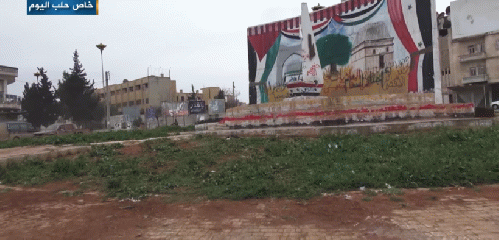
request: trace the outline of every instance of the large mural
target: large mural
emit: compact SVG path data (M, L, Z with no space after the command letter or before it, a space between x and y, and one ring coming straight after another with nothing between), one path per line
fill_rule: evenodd
M302 16L248 28L248 49L250 96L250 104L282 101L285 98L297 96L331 96L388 94L429 91L434 87L432 18L436 18L432 12L434 0L352 0L309 13L306 4L302 4Z

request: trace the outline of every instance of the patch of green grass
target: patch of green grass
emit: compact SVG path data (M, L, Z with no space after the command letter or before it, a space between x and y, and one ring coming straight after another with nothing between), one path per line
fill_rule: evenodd
M369 196L373 197L376 196L377 196L377 192L373 190L369 189L367 189L363 191L363 194Z
M386 188L388 189L383 189L382 192L383 194L388 195L395 195L399 196L404 195L404 193L401 189L395 188Z
M405 201L403 198L395 196L391 196L389 197L390 201L398 202L402 202Z
M369 202L373 200L373 198L371 197L364 197L363 196L362 201Z
M433 187L428 189L430 190L428 191L439 192L443 191L443 188L439 187Z
M156 194L166 196L167 201L184 201L190 198L229 199L268 198L283 198L306 199L325 193L346 191L365 187L369 189L384 189L381 193L394 197L403 195L401 188L426 187L433 191L447 186L486 183L497 183L499 178L499 163L496 157L499 150L499 126L487 129L462 131L443 129L430 133L419 133L403 135L328 135L316 139L294 138L221 138L213 136L199 135L186 142L174 142L166 139L145 142L142 156L119 155L116 150L119 146L93 146L91 152L74 160L57 160L50 162L31 160L0 167L0 181L7 184L33 185L68 179L81 179L93 186L98 186L111 197L126 198L142 198ZM368 197L376 197L376 191L367 190L363 192ZM392 187L386 188L388 182Z
M112 141L131 140L135 140L159 137L166 137L172 134L194 130L193 126L188 127L168 126L147 130L133 130L129 131L123 130L108 132L97 132L89 134L76 134L60 136L52 136L29 138L23 138L15 140L5 141L0 142L0 148L8 148L20 146L41 145L51 144L54 145L75 144L80 145L86 145L91 143Z
M0 189L0 194L5 193L7 193L13 190L10 188L5 188L1 190Z

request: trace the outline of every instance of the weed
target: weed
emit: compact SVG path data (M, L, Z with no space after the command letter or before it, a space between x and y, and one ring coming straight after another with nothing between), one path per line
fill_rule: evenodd
M390 199L392 201L397 202L401 202L405 201L403 198L395 196L390 196L389 200Z
M373 200L373 198L371 197L364 197L363 196L362 201L369 202Z
M404 193L401 189L395 188L386 188L388 189L384 189L383 188L382 193L386 195L390 195L394 196L395 195L399 196L404 195Z
M439 187L433 187L428 189L430 190L428 191L439 192L443 191L443 188Z
M375 190L367 189L363 191L363 194L369 196L373 197L376 196L377 196L377 192Z
M5 193L7 193L13 190L10 188L5 188L1 190L0 189L0 194Z

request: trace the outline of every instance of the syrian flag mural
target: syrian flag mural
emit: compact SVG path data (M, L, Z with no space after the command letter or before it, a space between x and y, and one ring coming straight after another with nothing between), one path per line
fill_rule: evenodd
M248 60L249 64L250 104L281 101L285 98L296 96L332 96L386 94L429 91L434 88L434 75L432 21L436 16L431 12L435 0L351 0L340 4L309 13L306 4L302 5L302 16L248 28Z

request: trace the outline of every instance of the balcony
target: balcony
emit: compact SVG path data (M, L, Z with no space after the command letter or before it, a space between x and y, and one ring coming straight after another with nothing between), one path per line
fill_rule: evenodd
M476 52L478 53L469 54L460 56L460 61L461 63L466 62L472 61L483 60L487 58L486 53L484 52Z
M480 75L472 76L468 77L464 77L462 81L462 84L478 83L481 82L487 82L489 78L487 74L482 74Z

